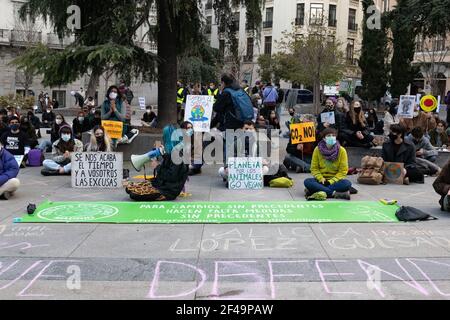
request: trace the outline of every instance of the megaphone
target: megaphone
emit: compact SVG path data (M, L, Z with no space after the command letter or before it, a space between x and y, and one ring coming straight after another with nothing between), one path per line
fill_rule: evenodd
M139 173L144 166L144 165L149 162L153 159L163 155L165 151L161 148L157 148L146 154L142 155L132 155L131 158L131 162L134 168Z

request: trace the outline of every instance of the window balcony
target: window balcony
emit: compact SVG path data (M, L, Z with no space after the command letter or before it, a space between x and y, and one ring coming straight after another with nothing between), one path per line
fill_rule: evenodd
M25 30L12 30L11 33L11 42L14 44L21 45L25 45L41 43L42 41L42 32L37 32Z
M334 29L337 25L337 20L335 19L331 20L328 21L328 26L330 27L334 27Z
M304 24L304 18L296 18L295 21L295 25L298 26L303 26Z
M264 29L268 29L273 28L273 21L266 21L264 22L263 23L263 27Z
M348 30L351 31L356 32L358 29L358 23L357 25L354 21L350 21L348 25Z

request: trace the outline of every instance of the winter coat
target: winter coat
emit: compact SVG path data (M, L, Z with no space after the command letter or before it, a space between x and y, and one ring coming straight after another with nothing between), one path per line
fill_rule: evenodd
M13 155L3 148L0 151L0 186L2 186L9 180L17 177L19 173L19 167L17 162Z
M163 160L159 166L155 170L155 179L152 180L152 186L156 188L168 200L174 200L179 196L183 189L188 177L189 166L184 164L177 165L172 162L170 155L167 154L163 156Z
M410 143L406 141L401 144L397 154L395 154L394 142L388 142L383 144L382 151L382 157L385 162L390 162L403 163L406 168L416 168L416 151L414 145L410 144Z

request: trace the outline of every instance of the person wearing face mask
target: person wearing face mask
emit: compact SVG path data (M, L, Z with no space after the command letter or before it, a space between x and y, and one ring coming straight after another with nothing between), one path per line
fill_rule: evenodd
M56 114L55 121L51 127L50 134L50 140L42 140L38 148L39 149L44 152L51 152L51 150L53 143L59 139L60 137L59 133L61 128L64 126L69 126L69 125L65 120L64 116L60 114Z
M350 107L350 111L347 113L344 125L340 133L340 140L342 144L347 147L354 147L371 148L373 144L374 137L370 134L365 117L364 113L362 111L362 106L360 101L353 101Z
M382 157L385 162L403 163L405 170L405 177L404 184L415 183L424 183L424 174L418 169L416 161L416 151L414 146L409 142L405 140L406 130L401 124L395 124L390 127L389 142L383 143L382 152Z
M333 128L337 130L340 132L343 122L344 115L335 108L335 104L334 103L331 99L327 99L325 103L325 109L318 115L317 120L318 125L317 129L319 133L320 133L327 128ZM335 120L335 124L331 124L327 122L322 122L322 114L327 113L331 113L329 112L333 112Z
M191 176L201 174L202 170L203 164L202 152L204 147L202 139L202 133L194 133L193 124L188 121L184 121L180 126L181 129L186 131L182 132L186 135L186 139L184 142L188 143L187 147L191 149L191 163L189 166L189 171L188 175Z
M386 137L389 135L390 131L390 127L394 124L399 124L400 120L400 119L397 114L398 114L397 105L394 101L389 106L384 115L384 136Z
M123 131L122 135L124 138L127 137L129 127L127 126L126 121L127 123L126 114L127 112L125 104L123 102L122 97L117 86L111 86L107 91L106 95L106 99L101 107L101 116L102 120L111 121L118 121L123 122ZM117 144L117 140L113 138L113 144L115 145Z
M90 141L85 147L84 151L87 152L111 152L113 151L112 144L111 140L105 130L102 126L97 126L93 128L91 135Z
M311 167L311 172L314 177L304 181L305 189L305 195L308 200L325 200L328 198L332 198L346 200L350 200L350 190L352 186L351 182L346 179L348 171L348 158L346 150L342 147L337 140L337 131L332 128L326 128L321 135L321 140L313 153Z
M436 128L437 124L436 120L432 113L422 111L417 105L415 108L413 119L402 118L399 123L404 126L409 134L414 128L420 127L427 133L432 130Z
M141 118L141 123L143 127L156 127L156 120L157 116L156 116L155 112L152 111L152 107L151 106L147 106L146 108L146 112L144 114L142 120Z
M9 131L5 133L0 137L0 141L6 150L10 153L15 156L26 156L30 150L30 147L27 135L20 130L20 121L18 117L12 117L9 121ZM23 160L26 161L26 159Z
M13 155L4 148L2 143L0 141L0 200L8 200L16 192L20 185L20 182L17 178L19 171L19 167L16 160Z
M74 119L72 127L75 138L79 140L82 140L82 134L89 131L90 129L90 124L88 119L83 111L79 111L77 118Z
M437 120L437 125L436 129L432 130L429 132L430 142L434 147L439 148L445 148L448 146L449 140L446 130L447 129L446 122L441 120L439 120L438 122Z
M44 169L40 173L45 176L49 176L70 175L71 171L71 154L74 152L83 152L83 145L80 140L74 139L72 131L70 126L63 126L60 131L60 138L53 144L52 149L52 160L48 159L43 162Z
M20 119L20 131L26 134L30 149L34 149L39 143L38 142L38 138L36 134L36 130L35 129L31 123L28 118L28 116L22 116Z
M416 152L416 162L418 166L418 169L422 171L426 175L430 175L432 176L439 173L441 169L435 163L437 159L438 152L431 144L428 138L424 136L424 131L420 128L414 128L411 133L407 138L407 141L414 145Z
M51 128L54 122L56 117L52 109L53 108L46 108L42 115L42 123L44 128Z

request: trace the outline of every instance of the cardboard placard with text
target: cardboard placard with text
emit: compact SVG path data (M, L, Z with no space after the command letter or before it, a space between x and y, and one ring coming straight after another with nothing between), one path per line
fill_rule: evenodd
M315 142L316 140L316 133L315 124L311 122L308 123L292 124L291 123L290 128L292 144L298 144L311 142Z
M111 139L121 139L123 136L123 122L119 121L108 121L102 120L102 125Z

